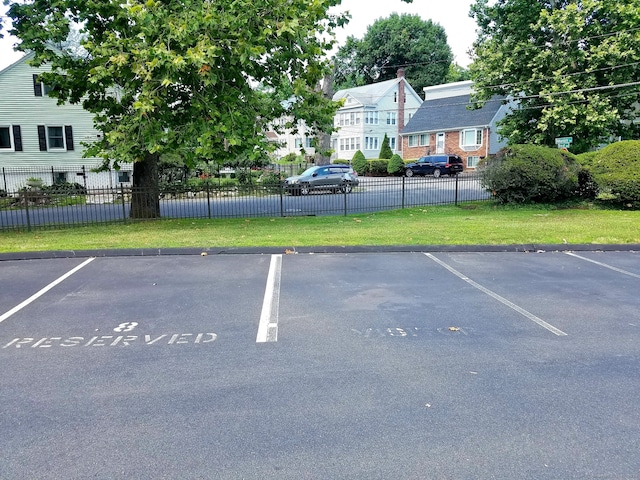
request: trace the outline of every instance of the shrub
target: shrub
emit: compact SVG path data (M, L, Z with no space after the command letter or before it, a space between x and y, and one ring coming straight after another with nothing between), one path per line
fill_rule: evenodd
M368 170L371 175L376 176L387 176L388 160L384 159L372 159L368 161Z
M574 196L578 185L578 174L580 167L576 160L574 155L568 152L547 147L528 145L513 145L503 149L496 155L490 158L478 168L483 187L493 194L496 200L502 203L528 203L532 202L545 203L569 199Z
M387 173L391 175L401 175L404 171L405 164L401 157L397 154L394 154L390 159L387 166Z
M281 159L278 163L295 163L299 161L299 157L296 153L290 152Z
M640 208L640 140L628 140L614 143L597 152L588 168L599 187L601 192L613 195L612 201L628 208Z
M236 168L235 171L237 180L239 185L243 186L252 185L252 174L250 169L246 168Z
M382 142L381 149L379 155L380 160L381 159L389 159L392 157L393 153L390 147L389 140L386 133L385 134Z
M354 155L351 162L352 166L356 172L360 175L364 175L367 173L369 165L363 153L359 149Z
M280 172L273 170L265 170L260 177L259 181L267 192L272 193L277 193L281 191L281 187L283 178Z
M42 190L47 193L61 195L87 195L87 189L82 185L78 183L62 182L52 184L51 186L46 186L42 187Z

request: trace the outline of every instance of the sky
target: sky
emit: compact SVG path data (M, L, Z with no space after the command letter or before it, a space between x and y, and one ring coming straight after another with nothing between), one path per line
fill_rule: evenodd
M336 32L339 45L343 44L348 36L362 38L370 25L380 18L386 18L394 12L400 14L405 13L418 15L425 20L431 20L444 28L447 34L448 43L452 50L454 57L454 62L466 68L471 61L467 53L475 39L476 26L474 20L469 17L468 13L473 0L448 0L444 1L428 0L414 0L410 5L399 0L343 0L341 5L336 11L348 10L351 14L351 19L348 25ZM19 59L22 54L12 50L12 46L16 43L16 39L6 35L0 42L0 70ZM0 3L0 17L4 18L8 7Z

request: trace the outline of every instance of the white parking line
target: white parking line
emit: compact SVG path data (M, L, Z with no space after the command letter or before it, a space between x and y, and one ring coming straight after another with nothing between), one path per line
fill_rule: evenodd
M20 310L34 301L48 291L82 268L95 259L95 256L86 260L81 264L77 266L68 272L49 284L33 295L1 316L0 317L0 323L8 318Z
M258 331L256 339L256 343L273 342L277 342L279 302L282 261L282 254L272 255L267 281Z
M497 300L507 306L551 332L558 336L566 336L567 334L536 316L494 292L477 283L433 255L429 253L423 253L428 257L448 270L452 273L479 290Z
M640 275L606 264L601 262L584 257L576 254L572 252L564 252L566 254L595 264L612 270L636 278L640 278Z

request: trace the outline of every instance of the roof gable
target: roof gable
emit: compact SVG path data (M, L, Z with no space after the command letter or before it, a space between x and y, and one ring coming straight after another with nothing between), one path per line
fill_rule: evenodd
M368 106L375 105L388 95L388 93L396 88L401 78L396 78L390 80L352 88L339 90L333 96L333 101L350 98L354 100L349 106L353 106L358 103L364 106ZM405 95L414 97L417 101L421 103L421 99L405 78Z
M448 130L466 127L482 127L490 125L503 105L504 97L494 97L485 104L482 108L473 110L467 109L472 103L469 95L442 98L431 100L425 100L403 130L402 134Z

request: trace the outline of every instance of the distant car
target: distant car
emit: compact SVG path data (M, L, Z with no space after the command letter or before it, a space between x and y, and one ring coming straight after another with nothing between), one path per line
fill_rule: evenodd
M350 165L344 164L330 164L332 165L315 166L309 168L299 175L286 178L283 183L283 189L293 195L306 195L315 190L327 190L335 193L339 191L346 193L350 193L355 186L358 186L359 182L357 174Z
M415 162L405 165L405 176L410 177L416 175L433 175L436 179L442 175L447 175L454 176L463 171L463 160L457 155L449 155L443 154L441 155L431 155L422 157Z

